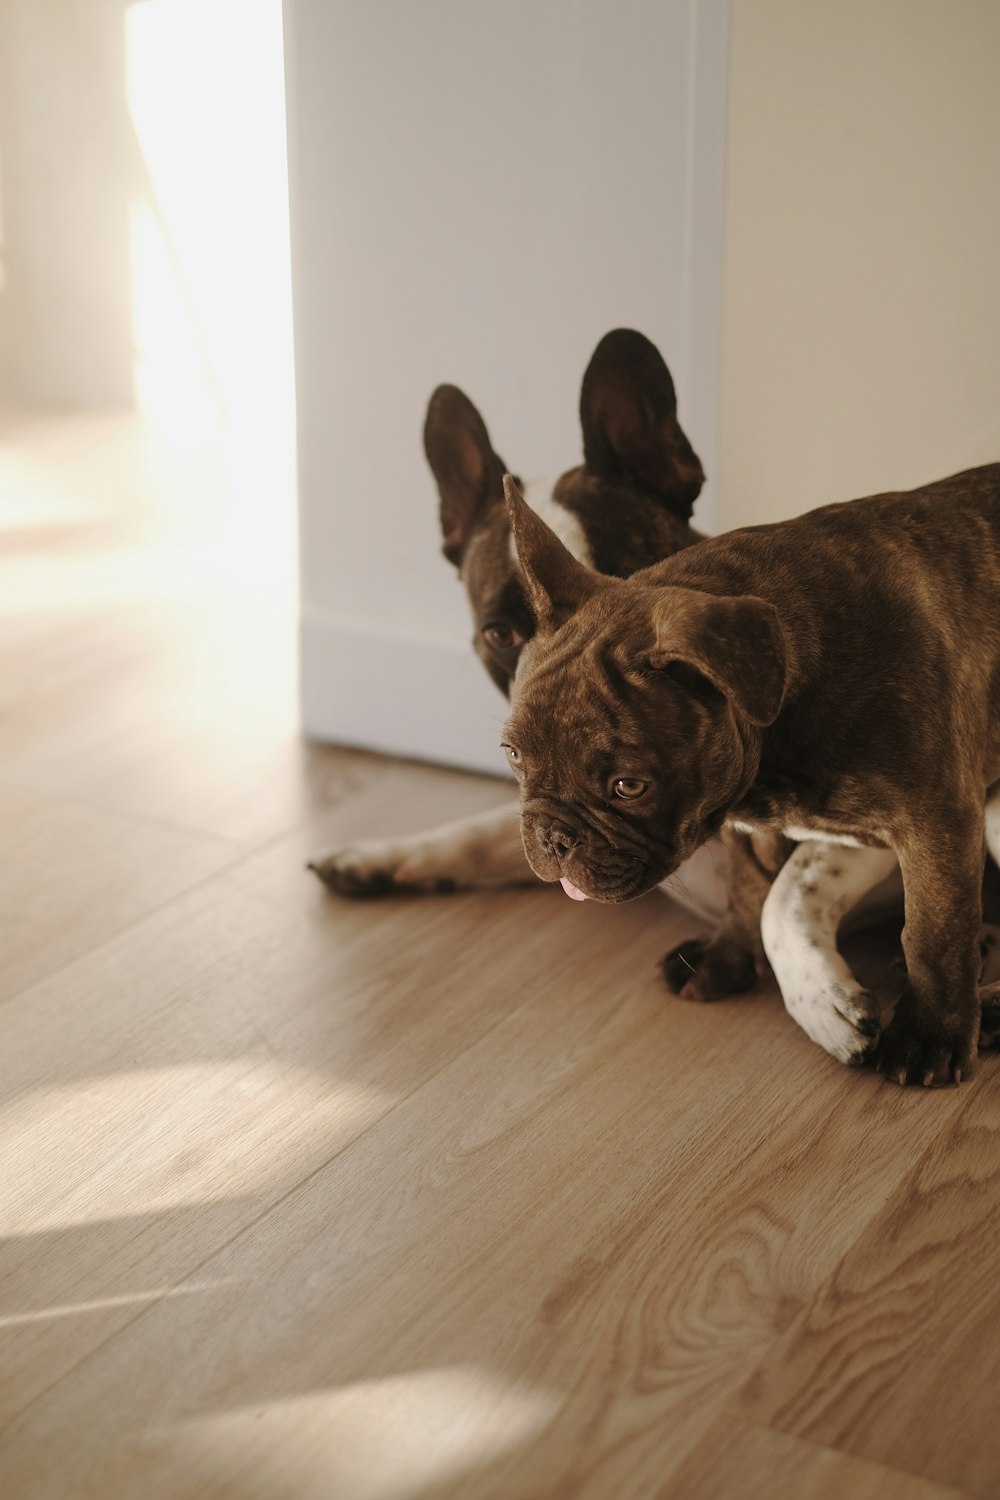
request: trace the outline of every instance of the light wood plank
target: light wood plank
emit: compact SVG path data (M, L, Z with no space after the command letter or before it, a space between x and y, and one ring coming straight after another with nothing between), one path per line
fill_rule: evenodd
M115 813L72 801L0 785L0 818L4 855L0 865L0 1000L9 997L236 860L246 851L246 846L227 839L163 825L148 819Z
M1000 1340L994 1335L1000 1310L1000 1100L995 1063L989 1064L975 1087L964 1090L960 1109L788 1333L766 1359L745 1392L739 1407L750 1419L893 1466L904 1467L987 1498L1000 1493L1000 1432L994 1419L1000 1364Z
M486 1001L499 1022L236 1239L126 1327L9 1423L0 1469L22 1493L63 1482L71 1471L111 1495L136 1485L147 1495L258 1493L381 1495L404 1482L391 1460L395 1403L417 1411L426 1477L456 1495L657 1494L666 1464L683 1456L880 1206L901 1172L903 1148L932 1140L959 1097L911 1095L837 1068L804 1045L766 996L727 1008L666 1007L654 980L622 987L610 921L639 955L643 907L623 912L553 908L553 926L529 920L548 900L526 892L508 898L514 922L501 934L490 917L491 965L457 904L439 903L441 929L465 932L466 945L447 979L451 1029L461 1024L458 998ZM442 950L430 937L374 979L371 996L409 981L423 997L419 1024L442 1030L432 969ZM340 1026L335 1075L369 1087L385 1078L386 1057L351 1064ZM382 1038L410 1077L411 1040L398 1033L408 1006L395 999ZM258 955L239 995L276 1008ZM535 974L513 1012L503 1009L513 978ZM469 897L465 909L498 912L492 897ZM444 1370L444 1396L418 1373ZM864 1142L878 1131L883 1145L870 1163ZM646 937L656 952L660 913ZM344 1469L340 1449L361 1455ZM497 955L517 953L513 973Z
M0 511L6 561L0 603L0 777L9 784L249 842L274 837L302 819L310 788L296 736L295 616L293 602L291 465L277 473L248 473L240 455L217 441L173 443L163 431L135 420L17 419L0 415Z
M895 1470L733 1419L728 1415L717 1422L662 1492L662 1500L772 1500L785 1496L800 1500L964 1500L962 1492Z
M350 905L332 901L294 862L303 897L297 909L241 891L230 876L165 909L5 1006L5 1066L0 1091L0 1204L3 1313L19 1327L7 1340L4 1368L18 1405L176 1281L504 1018L512 1007L504 962L514 942L529 961L541 962L549 937L580 929L578 913L548 893L538 893L551 918L526 935L521 904L534 896L458 897L451 902ZM462 934L478 910L484 919L475 943L442 963L449 933ZM598 951L601 922L571 942L585 953Z
M467 799L468 810L511 795L511 781L449 774L438 769L407 767L408 798L395 797L391 762L359 752L330 754L324 747L304 745L297 734L291 624L285 611L256 609L249 618L240 611L189 602L181 608L162 602L106 608L94 620L74 612L55 616L28 648L0 650L0 683L17 712L0 723L0 779L13 786L252 844L265 842L312 820L323 845L322 813L333 804L360 791L370 782L384 785L386 807L418 827L456 815L447 809L465 785L484 788L483 800ZM363 822L357 825L357 836L378 831Z
M105 603L95 627L84 610L72 606L53 618L48 631L21 656L31 680L20 687L17 719L7 722L0 738L0 780L40 792L71 797L116 811L146 816L245 842L261 841L295 825L303 815L302 751L295 734L291 624L285 611L259 608L246 616L213 603L158 601Z
M773 990L704 1009L669 1001L655 971L660 954L694 926L658 897L618 911L567 902L557 890L351 904L329 898L302 864L335 842L414 830L506 798L505 784L296 743L289 600L232 571L248 513L210 453L172 454L134 425L58 424L8 431L0 453L0 491L22 504L0 600L0 831L18 854L0 877L11 931L0 1104L0 1491L21 1500L228 1497L238 1500L607 1500L761 1493L930 1500L997 1493L993 1426L998 1065L987 1062L972 1089L909 1093L832 1064L785 1017Z

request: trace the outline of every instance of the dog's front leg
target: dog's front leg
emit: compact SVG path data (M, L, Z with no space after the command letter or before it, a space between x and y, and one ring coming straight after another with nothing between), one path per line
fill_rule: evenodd
M340 895L363 897L406 892L429 892L535 882L535 878L524 856L517 803L506 803L502 806L439 826L422 833L392 839L362 840L315 859L308 866L329 889Z
M980 1025L980 1002L977 990L980 968L979 940L982 910L981 890L984 862L983 812L981 807L906 832L896 843L904 884L905 924L902 936L907 975L906 985L879 1048L879 1063L889 1078L901 1084L960 1082L974 1071Z
M845 915L896 868L896 856L891 850L809 841L797 846L776 878L764 905L761 921L762 942L789 1013L811 1039L844 1064L860 1064L872 1053L880 1033L880 1009L877 999L860 985L837 948L837 933Z

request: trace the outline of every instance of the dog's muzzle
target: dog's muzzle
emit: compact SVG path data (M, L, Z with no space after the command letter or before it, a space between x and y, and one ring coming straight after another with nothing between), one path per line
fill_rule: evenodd
M578 836L566 825L556 820L551 820L548 824L538 827L537 836L543 852L554 859L561 861L577 848L580 841Z
M562 883L568 894L578 891L579 896L600 901L620 902L642 893L656 882L649 880L645 861L636 855L609 847L598 850L587 837L567 822L547 810L534 815L524 815L522 831L527 860L537 876L544 881Z

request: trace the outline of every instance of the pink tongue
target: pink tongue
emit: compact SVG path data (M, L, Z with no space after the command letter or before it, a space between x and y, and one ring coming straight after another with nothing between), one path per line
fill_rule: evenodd
M577 901L584 901L588 899L583 892L565 877L561 877L560 883L568 896Z

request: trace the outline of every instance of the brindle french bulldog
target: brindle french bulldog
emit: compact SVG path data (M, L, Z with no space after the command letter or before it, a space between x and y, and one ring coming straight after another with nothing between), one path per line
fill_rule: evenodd
M905 891L907 984L879 1046L880 1063L898 1083L962 1081L974 1068L981 1015L977 994L984 844L1000 859L1000 465L993 464L913 491L828 506L790 522L741 530L710 539L625 580L603 577L580 564L505 479L509 513L537 630L522 654L505 738L508 757L521 786L522 830L529 861L539 877L596 900L624 901L647 892L724 826L831 844L890 850L899 858ZM801 879L794 855L777 880Z

